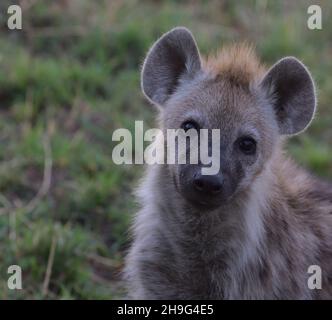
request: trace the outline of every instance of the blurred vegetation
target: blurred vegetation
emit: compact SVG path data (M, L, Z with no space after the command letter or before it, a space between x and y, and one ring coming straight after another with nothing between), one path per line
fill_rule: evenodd
M148 48L162 33L179 24L191 28L203 53L216 49L224 43L246 39L255 44L262 59L269 64L286 55L296 55L309 66L317 83L319 98L319 111L311 127L306 133L290 140L289 150L299 162L321 177L332 178L332 114L331 110L332 94L332 1L316 1L323 8L323 31L310 31L307 27L307 8L311 1L263 0L233 1L155 1L121 0L99 1L77 0L39 0L21 1L23 12L23 31L11 31L6 28L7 9L11 1L2 0L0 6L0 249L0 298L112 299L122 297L123 291L119 278L125 250L128 245L128 225L135 208L132 191L141 172L140 166L115 166L111 160L113 130L119 127L133 128L135 120L143 120L152 127L155 110L143 100L139 84L139 69ZM12 264L19 264L23 270L23 291L11 291L7 289L7 267Z

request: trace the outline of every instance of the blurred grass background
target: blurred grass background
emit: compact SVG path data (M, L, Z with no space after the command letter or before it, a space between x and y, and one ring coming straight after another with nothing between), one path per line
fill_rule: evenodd
M124 295L119 275L122 267L125 249L128 245L128 225L135 208L132 190L142 170L141 166L115 166L111 160L113 130L120 127L133 129L134 120L144 120L147 126L152 126L155 110L144 101L139 84L139 69L148 48L162 33L177 25L187 26L193 31L203 54L232 41L247 40L255 44L263 61L269 64L286 55L295 55L308 65L317 83L319 99L318 114L310 129L304 134L292 139L289 145L290 152L300 163L322 177L332 178L332 58L332 1L314 1L322 6L323 14L323 31L310 31L307 27L307 8L311 1L263 0L233 1L153 1L121 0L99 1L77 0L39 0L21 1L23 12L23 31L11 31L6 28L7 8L13 1L2 0L0 6L0 246L0 298L61 299L114 299ZM12 264L21 265L23 272L23 291L10 291L7 287L7 267Z

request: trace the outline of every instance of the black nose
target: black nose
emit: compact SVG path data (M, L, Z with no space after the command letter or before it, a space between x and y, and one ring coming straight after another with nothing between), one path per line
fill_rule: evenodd
M216 194L220 192L222 190L222 186L223 180L221 175L203 175L199 174L194 177L193 184L196 190L200 191L200 192Z

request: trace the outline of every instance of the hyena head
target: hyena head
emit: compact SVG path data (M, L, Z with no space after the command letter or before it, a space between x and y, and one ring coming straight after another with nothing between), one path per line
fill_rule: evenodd
M247 191L256 177L260 175L271 157L281 136L297 134L308 126L314 114L316 103L314 83L306 67L295 58L289 57L282 59L266 72L259 62L249 45L237 45L224 49L218 54L203 60L200 55L195 41L190 31L185 28L180 27L172 30L161 37L151 48L144 63L142 73L142 90L149 100L159 107L162 130L183 128L191 131L202 129L219 129L219 171L215 174L202 174L203 162L168 165L169 170L177 189L185 199L194 205L206 208L212 208L221 205L237 195ZM209 145L211 152L211 136L210 134Z

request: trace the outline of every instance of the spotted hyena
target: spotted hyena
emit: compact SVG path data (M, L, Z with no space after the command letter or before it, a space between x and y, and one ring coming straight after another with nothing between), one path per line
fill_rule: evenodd
M315 113L316 103L315 87L308 69L294 57L283 58L267 70L259 62L250 46L241 44L222 49L218 54L205 58L201 57L195 41L190 31L184 28L175 28L161 37L149 51L142 70L142 89L147 99L160 109L160 130L183 128L183 130L220 129L220 171L214 175L202 175L202 164L171 164L148 166L146 174L138 192L142 209L137 213L133 226L133 242L127 257L125 272L130 297L137 299L320 299L332 298L332 187L307 173L285 156L282 146L287 137L302 132L310 123ZM322 290L311 290L308 286L308 268L312 265L320 265L322 272Z

